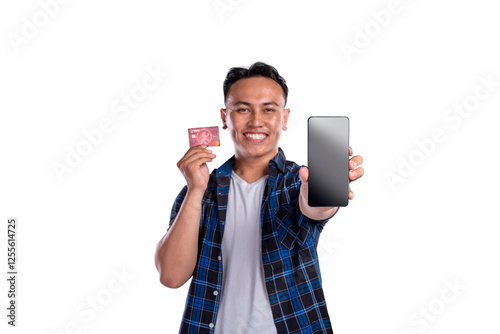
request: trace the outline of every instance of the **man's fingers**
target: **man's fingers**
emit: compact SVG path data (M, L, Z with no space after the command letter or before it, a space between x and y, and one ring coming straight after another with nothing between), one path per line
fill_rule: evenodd
M192 173L196 173L202 165L208 162L212 162L215 157L216 156L207 156L205 153L203 156L199 156L195 155L192 159L191 161L188 161L184 163L179 166L179 169L185 174L191 175Z
M358 168L349 172L349 177L350 181L353 181L363 176L364 175L364 171L363 167L358 167Z
M357 155L350 159L349 160L349 169L352 170L354 169L358 166L363 162L363 158L359 155Z
M190 148L177 164L179 166L182 164L188 163L196 159L196 155L200 153L202 153L213 154L208 150L200 145L195 147Z
M364 175L364 171L363 167L357 167L362 164L363 160L363 158L359 155L357 155L349 159L349 184L353 181L363 176ZM349 200L352 200L354 198L354 194L349 185L348 196ZM349 147L349 156L353 156L353 151L352 147Z
M199 158L194 165L194 166L198 167L203 165L203 164L207 162L210 162L214 159L210 157L206 158Z
M357 174L357 178L359 178L363 176L364 174L364 169L363 167L359 167L355 170Z
M198 152L205 151L207 150L207 146L203 145L200 145L189 148L189 149L184 155L181 159L181 160L185 160L194 154Z
M204 158L215 158L216 155L215 154L208 151L204 151L206 152L197 152L191 156L182 163L187 164L189 164L199 159Z

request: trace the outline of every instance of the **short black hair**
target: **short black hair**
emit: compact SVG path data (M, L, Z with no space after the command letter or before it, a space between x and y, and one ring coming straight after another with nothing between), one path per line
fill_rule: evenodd
M285 105L286 105L288 94L288 87L284 78L280 75L275 67L259 61L252 64L249 68L237 67L232 67L227 74L226 78L223 84L224 100L226 102L227 95L231 86L237 81L244 78L254 77L259 76L263 76L271 79L278 83L282 88L284 93L285 101Z

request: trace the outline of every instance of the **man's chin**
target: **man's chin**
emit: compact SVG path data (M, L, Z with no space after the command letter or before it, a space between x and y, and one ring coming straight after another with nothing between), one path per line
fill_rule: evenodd
M258 158L263 157L267 155L272 155L271 159L276 155L278 151L278 147L277 146L273 147L269 147L268 145L247 145L243 147L242 147L238 150L240 154L240 156L250 158Z

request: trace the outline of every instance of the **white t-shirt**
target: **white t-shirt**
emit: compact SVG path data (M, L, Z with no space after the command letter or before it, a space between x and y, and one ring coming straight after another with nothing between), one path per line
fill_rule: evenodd
M215 334L250 334L254 333L263 334L277 334L266 289L262 260L261 241L261 227L260 216L263 193L267 182L267 175L253 183L249 184L233 171L229 188L225 227L221 248L223 269L222 294L215 325Z

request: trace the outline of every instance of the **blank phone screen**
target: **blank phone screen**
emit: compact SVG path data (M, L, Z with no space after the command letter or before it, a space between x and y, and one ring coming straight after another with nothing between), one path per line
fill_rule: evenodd
M344 116L313 116L308 119L308 166L309 170L308 187L308 204L311 206L348 206L348 196L349 182L348 173L349 151L349 119Z

